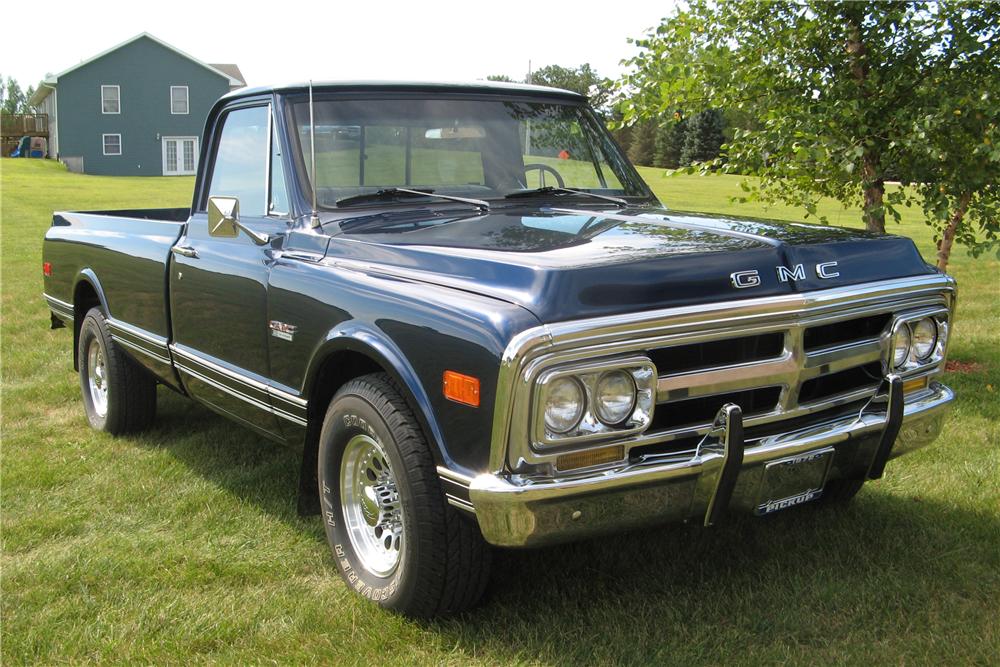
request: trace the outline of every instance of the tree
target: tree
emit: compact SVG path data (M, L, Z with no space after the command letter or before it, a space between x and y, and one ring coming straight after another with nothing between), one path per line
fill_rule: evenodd
M633 128L632 141L627 153L628 157L634 164L646 166L654 165L655 145L658 123L654 120L648 120L639 124Z
M899 219L899 207L913 200L908 189L885 189L887 168L909 182L932 182L949 193L947 203L933 197L926 205L935 212L946 205L949 220L958 216L957 238L964 243L979 243L996 223L996 178L987 171L974 187L961 176L975 155L978 167L993 160L996 109L976 103L985 131L978 133L953 112L976 93L1000 90L997 37L1000 30L1000 4L943 2L775 2L691 0L636 43L640 50L619 85L631 94L621 107L624 122L659 115L669 109L728 108L754 119L753 125L736 130L724 149L725 171L759 176L757 183L743 183L749 198L804 206L807 215L815 214L818 198L829 195L846 205L860 205L867 229L884 232L886 214ZM930 158L938 148L946 148L951 133L958 133L973 155L960 157L952 149L931 165ZM963 220L978 226L959 235ZM722 167L720 159L706 167ZM916 189L925 196L929 186Z
M719 157L721 147L724 141L724 120L722 112L717 109L708 109L695 114L689 121L685 134L679 162L684 165L714 160Z
M565 89L588 96L593 107L602 111L606 111L613 91L613 82L609 79L601 77L587 62L575 68L569 68L556 65L549 65L541 68L531 73L528 83Z
M688 129L687 122L679 111L674 113L673 119L660 122L656 133L653 166L671 169L675 169L682 166L681 156L684 149Z
M506 75L501 74L499 75L489 75L485 78L489 81L498 82L506 82L511 83L515 81L512 78Z
M8 77L6 83L3 87L3 111L7 114L14 114L23 113L27 106L27 100L16 79L12 77Z

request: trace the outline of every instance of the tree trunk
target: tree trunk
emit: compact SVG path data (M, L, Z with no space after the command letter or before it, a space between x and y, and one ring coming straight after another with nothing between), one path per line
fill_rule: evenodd
M961 196L958 202L957 208L949 220L942 237L938 244L937 261L937 267L942 271L946 272L957 228L963 219L971 199L972 192L965 192Z
M884 190L885 191L880 162L880 151L867 146L862 156L861 172L863 196L863 220L868 231L885 234ZM864 8L859 5L846 5L843 16L848 26L848 33L846 47L850 63L850 72L856 84L859 98L866 106L870 93L867 86L869 71L866 47L862 38L861 24L863 19Z
M877 153L866 151L862 158L863 217L867 231L885 233L885 213L883 203L885 189L884 180L881 176L880 161Z

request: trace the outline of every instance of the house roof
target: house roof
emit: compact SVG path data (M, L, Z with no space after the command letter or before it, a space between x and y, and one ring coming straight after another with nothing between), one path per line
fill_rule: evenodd
M239 82L231 85L246 86L245 78L238 66L238 65L230 63L216 64L213 63L208 65L228 75L231 79L235 79Z
M30 105L37 106L49 95L56 85L59 78L64 76L123 47L142 38L147 38L169 50L199 65L228 80L231 86L245 86L241 73L238 78L215 66L207 64L182 51L147 32L143 32L129 39L95 55L53 76L46 77L39 85L35 93L29 100ZM233 67L238 74L239 69L233 64L226 67Z

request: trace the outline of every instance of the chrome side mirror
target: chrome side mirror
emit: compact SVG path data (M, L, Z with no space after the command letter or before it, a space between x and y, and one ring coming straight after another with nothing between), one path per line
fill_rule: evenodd
M218 196L209 198L208 207L208 229L210 236L218 238L236 238L240 230L244 231L257 245L266 245L271 239L266 235L260 234L242 224L239 219L239 200L234 197L225 197Z

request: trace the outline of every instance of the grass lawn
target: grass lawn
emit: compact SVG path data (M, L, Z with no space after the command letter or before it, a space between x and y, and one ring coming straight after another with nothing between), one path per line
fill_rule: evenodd
M732 663L998 664L1000 649L1000 262L955 253L953 268L961 293L950 356L970 369L945 378L960 396L943 435L934 446L890 463L885 479L869 484L847 510L801 508L763 520L738 518L714 530L681 524L536 552L499 552L488 599L465 617L417 623L391 615L349 594L336 573L318 518L302 520L295 513L297 457L167 391L161 391L157 425L141 437L114 439L90 430L83 414L68 330L51 331L42 293L40 245L53 209L187 206L194 181L188 178L119 178L72 175L50 162L2 159L2 175L2 556L2 664L98 661L155 664L187 662L373 664L453 664ZM739 191L735 177L662 177L660 170L644 169L643 174L666 204L674 208L795 219L795 211L729 204L728 196ZM927 259L933 257L930 233L914 213L893 230L914 237ZM829 206L833 220L859 225L859 214Z

